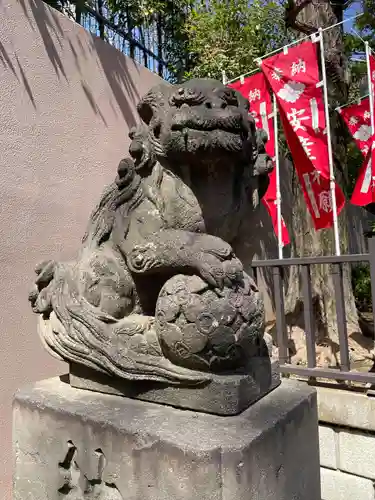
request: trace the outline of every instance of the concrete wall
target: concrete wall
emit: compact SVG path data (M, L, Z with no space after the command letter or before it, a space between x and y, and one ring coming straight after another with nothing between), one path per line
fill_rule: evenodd
M322 500L375 500L375 397L367 394L337 389L318 388L318 399L320 454L322 493Z
M74 255L84 231L89 214L105 184L114 177L118 162L127 153L128 143L127 130L137 122L135 105L141 96L154 84L160 81L158 77L141 67L63 16L49 9L39 0L7 0L0 3L0 63L1 79L0 102L0 264L1 274L0 297L0 500L9 500L12 468L11 455L11 402L14 391L25 383L64 372L67 367L56 362L42 350L36 332L36 316L31 313L27 299L28 292L33 280L33 268L36 263L47 258L67 258Z

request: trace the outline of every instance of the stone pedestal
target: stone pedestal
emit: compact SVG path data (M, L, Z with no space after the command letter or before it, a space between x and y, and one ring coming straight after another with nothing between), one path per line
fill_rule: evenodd
M14 500L303 500L320 500L317 406L315 390L302 383L287 380L238 416L223 417L177 409L170 407L112 395L95 393L74 388L58 377L40 382L17 393L14 402Z
M248 368L239 373L222 375L212 374L212 380L206 384L193 386L170 385L148 381L136 383L107 375L78 364L70 364L69 380L72 387L104 393L118 395L154 403L173 406L179 408L225 416L239 414L274 389L280 384L279 362L273 361L268 357L253 357Z

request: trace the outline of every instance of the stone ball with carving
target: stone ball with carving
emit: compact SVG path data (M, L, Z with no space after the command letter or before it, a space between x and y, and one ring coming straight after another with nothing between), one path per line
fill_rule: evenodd
M191 369L218 373L238 369L245 366L250 358L257 355L261 348L264 331L264 307L258 290L253 280L245 274L242 283L231 288L225 287L221 289L214 288L197 276L177 275L167 281L161 290L157 301L155 319L158 336L164 355L174 363Z

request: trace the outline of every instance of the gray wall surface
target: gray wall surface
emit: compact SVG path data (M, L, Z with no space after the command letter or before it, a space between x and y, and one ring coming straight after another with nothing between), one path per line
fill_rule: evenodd
M0 61L1 81L0 104L0 200L0 262L1 274L0 297L0 448L0 500L9 500L12 470L11 449L11 402L14 391L25 383L65 372L66 368L44 352L37 337L36 316L32 314L27 299L34 277L33 270L36 263L47 258L69 258L74 256L86 227L88 217L105 185L113 179L119 160L128 153L128 129L138 121L135 106L140 97L153 85L160 81L158 76L139 66L109 45L94 37L72 21L45 6L40 0L8 0L0 2Z

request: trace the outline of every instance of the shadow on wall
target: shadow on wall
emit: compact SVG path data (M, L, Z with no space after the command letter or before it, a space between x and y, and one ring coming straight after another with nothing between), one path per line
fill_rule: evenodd
M5 49L2 43L0 41L0 59L2 63L5 68L7 67L11 70L13 74L19 82L19 79L16 71L14 66Z
M29 4L33 15L33 19L30 18L30 13L27 7L25 0L18 0L24 12L25 16L28 20L33 30L37 28L43 40L44 45L50 60L58 77L63 76L67 81L67 79L61 58L55 46L54 38L52 38L49 29L53 32L54 36L62 48L61 40L64 36L64 33L56 16L48 11L46 7L42 2L31 0Z
M91 90L90 89L88 85L88 84L83 81L81 81L82 89L91 107L95 114L99 115L106 127L108 126L107 122L104 117L98 105L95 100Z
M135 70L139 73L139 69L135 62L128 58L125 58L123 54L106 43L97 37L91 35L92 49L96 51L99 61L98 61L105 75L115 97L118 105L125 120L130 127L137 125L138 117L134 113L132 109L129 105L129 96L132 102L138 102L142 96L140 94L134 83L133 79L128 77L131 73L128 66L132 65ZM125 94L123 89L125 89Z
M24 71L16 54L15 55L15 60L16 58L18 68L20 73L22 82L28 96L35 110L36 109L36 105L34 97L29 83ZM0 60L5 68L9 68L12 72L18 82L20 81L15 68L12 62L5 49L4 45L0 41Z
M64 78L69 84L63 63L63 58L59 52L67 49L66 41L68 43L69 49L72 53L76 64L77 70L81 73L79 51L84 58L92 58L95 52L97 58L97 62L105 75L125 121L130 128L138 123L137 116L129 102L138 102L141 97L132 77L132 73L140 71L136 63L131 60L102 40L81 28L86 35L87 44L83 43L84 37L79 37L75 34L77 30L71 31L63 30L60 20L61 14L44 5L42 0L18 0L33 30L37 29L42 39L46 52L58 78ZM82 89L93 111L100 116L106 126L106 121L87 83L82 81ZM15 69L3 46L0 46L0 58L4 65L8 66L17 78ZM36 106L32 92L22 69L19 64L22 80L28 95L35 108ZM68 39L69 35L73 38Z

